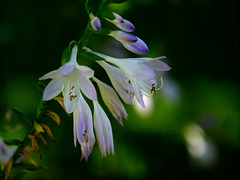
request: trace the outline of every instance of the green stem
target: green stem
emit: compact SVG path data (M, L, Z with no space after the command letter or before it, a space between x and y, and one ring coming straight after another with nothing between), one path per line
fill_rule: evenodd
M79 41L78 43L78 47L79 51L81 51L83 47L87 45L88 40L90 37L92 33L92 31L90 31L91 21L91 19L89 19L89 20L86 27L82 37ZM105 6L105 1L103 0L99 7L97 12L95 13L98 14L98 11L103 8L104 4Z
M92 33L89 29L91 25L91 20L89 20L84 32L82 37L79 41L78 43L79 51L81 51L83 47L87 45L88 40Z
M25 137L24 140L23 140L21 145L19 145L19 146L15 152L13 156L14 162L21 156L21 154L26 146L29 144L30 140L28 136L33 134L35 132L35 128L32 126L34 125L32 125Z

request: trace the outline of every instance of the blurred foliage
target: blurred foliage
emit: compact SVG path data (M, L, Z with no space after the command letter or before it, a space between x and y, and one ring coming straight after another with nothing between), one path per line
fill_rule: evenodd
M171 66L172 70L164 75L164 88L154 94L152 105L145 111L126 105L129 116L128 120L124 122L124 127L118 124L107 110L113 129L115 149L115 155L102 158L99 149L96 144L88 162L80 162L81 154L80 147L75 148L73 144L72 119L66 115L56 102L52 103L51 108L60 115L62 124L59 129L52 120L46 120L53 132L56 144L47 139L50 151L46 151L44 145L40 143L43 159L39 159L38 155L34 154L37 163L48 166L48 168L25 175L23 179L69 179L90 178L99 179L103 178L112 179L148 179L152 178L173 179L239 179L238 164L240 143L239 138L239 89L237 63L239 52L238 1L210 0L129 0L121 5L110 5L108 9L113 10L132 22L136 28L135 34L147 43L150 51L148 55L152 57L164 55L168 58L164 61ZM0 70L1 81L0 94L0 136L4 138L15 138L22 139L27 130L27 123L7 113L9 108L13 106L22 111L31 119L36 116L36 108L42 94L37 85L38 78L49 71L56 69L61 65L61 57L64 50L72 40L78 41L82 34L87 23L88 16L84 10L84 0L58 1L47 1L14 0L0 2L0 57L1 61ZM89 47L101 52L119 57L136 57L124 49L121 44L109 37L93 35L89 41ZM95 62L83 58L80 63L94 68L96 77L109 81L103 70ZM200 157L194 157L189 148L199 142L208 147L209 151ZM196 141L189 140L186 136L185 130L195 126L196 134L191 137L197 137Z

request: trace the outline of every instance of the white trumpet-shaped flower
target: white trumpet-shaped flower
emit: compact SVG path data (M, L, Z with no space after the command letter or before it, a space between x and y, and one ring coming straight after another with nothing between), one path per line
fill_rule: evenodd
M72 50L71 57L70 61L62 66L57 70L51 72L38 79L43 80L48 78L52 79L45 89L43 95L43 100L47 101L52 99L57 96L60 92L62 92L64 97L64 103L67 113L72 113L79 99L80 95L79 93L80 93L79 89L83 92L85 96L92 100L96 100L97 96L96 91L92 83L89 79L93 76L94 72L93 70L85 66L80 66L77 62L77 53L78 49L77 45L75 45Z
M98 102L99 101L93 101L94 107L94 127L98 143L102 156L105 156L106 158L106 150L109 155L110 153L114 154L114 150L113 139L112 130L110 122L107 116L102 108Z
M100 57L104 59L104 60L113 64L120 68L129 80L131 83L135 95L137 100L142 107L145 107L142 96L143 96L143 94L150 96L156 89L159 85L156 79L156 72L159 71L165 71L170 70L169 66L163 62L158 60L165 58L163 55L163 57L153 58L122 58L120 59L111 57L100 53L94 52L89 49L85 49L86 51L91 52Z
M95 141L95 138L93 130L92 114L90 109L87 103L79 91L79 100L75 109L73 112L73 119L74 125L73 123L74 140L75 148L77 145L77 139L81 147L82 155L82 159L85 158L87 162L88 157L92 151Z
M121 119L123 118L127 119L127 115L128 116L124 107L118 96L114 90L113 88L106 84L94 77L93 79L97 84L100 90L102 98L104 102L110 111L113 115L118 121L122 126L123 124Z
M118 93L119 95L126 104L133 104L133 100L132 96L134 95L134 90L130 82L128 77L124 74L122 70L117 67L113 66L109 64L104 61L97 61L98 64L102 66L108 75L113 86Z

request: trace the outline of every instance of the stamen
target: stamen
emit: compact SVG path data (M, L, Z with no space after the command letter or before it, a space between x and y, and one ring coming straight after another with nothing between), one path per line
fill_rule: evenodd
M76 95L71 95L70 97L70 101L71 101L78 96Z
M76 86L72 86L71 90L73 90L75 87Z
M151 95L154 90L155 93L156 88L155 90L155 83L152 84Z

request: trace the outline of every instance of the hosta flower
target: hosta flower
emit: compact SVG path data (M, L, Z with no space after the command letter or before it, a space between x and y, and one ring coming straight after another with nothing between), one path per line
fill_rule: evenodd
M79 101L80 93L79 89L83 92L85 96L92 100L96 100L97 96L96 91L92 83L89 79L93 76L94 72L93 70L85 66L80 66L77 62L77 52L78 48L76 44L72 50L71 57L70 61L62 66L57 70L51 72L38 79L42 80L50 78L52 79L45 89L43 95L43 100L47 101L52 99L57 96L60 92L62 92L64 97L64 105L67 112L68 113L72 113L78 101Z
M120 59L111 57L100 53L94 52L93 52L87 48L86 50L93 53L98 56L115 65L121 69L129 80L134 90L134 94L135 94L137 100L142 107L145 107L142 97L143 93L148 96L151 96L152 94L156 89L159 85L156 78L156 72L162 71L166 71L171 70L169 66L163 62L158 60L165 58L166 57L150 58L122 58Z
M118 93L119 95L123 100L126 104L133 104L133 100L132 96L134 95L134 90L130 82L128 77L124 74L122 70L117 67L113 66L109 64L104 61L97 61L97 63L101 65L104 69L108 75L113 86Z
M146 44L139 38L131 34L121 31L110 31L112 32L107 35L111 36L122 43L123 46L130 51L137 54L143 55L148 53L148 48Z
M98 102L99 101L93 101L94 107L94 127L98 143L102 156L105 156L106 158L106 150L109 155L110 153L114 154L114 150L113 139L112 130L110 122L107 116L102 108Z
M133 32L135 29L134 25L129 21L124 19L119 15L115 13L113 13L113 14L115 18L114 20L111 20L107 18L104 18L115 25L120 29L126 32Z
M101 23L98 17L94 16L91 12L89 15L89 16L91 20L91 24L92 28L96 31L101 31Z
M123 118L127 119L127 115L128 116L124 107L118 96L114 90L113 88L106 84L94 77L93 79L97 84L100 90L102 98L104 102L110 111L113 115L118 121L122 126L123 124L121 119Z
M95 141L95 138L93 130L92 115L91 111L87 103L84 99L80 92L79 93L79 100L75 109L73 112L73 119L74 125L73 123L74 140L75 148L77 145L77 139L81 146L82 156L82 158L88 159L88 157L92 151Z

